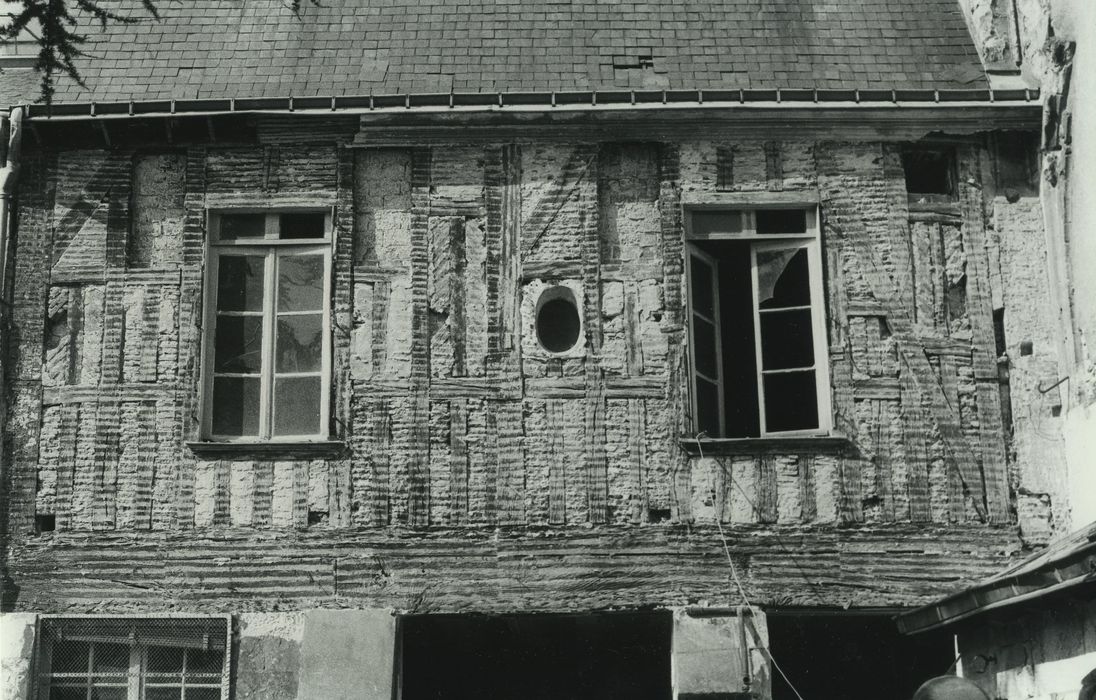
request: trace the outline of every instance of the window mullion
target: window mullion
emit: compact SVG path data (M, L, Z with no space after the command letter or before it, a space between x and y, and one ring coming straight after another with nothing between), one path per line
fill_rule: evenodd
M143 671L144 659L142 658L145 654L144 648L133 644L130 648L129 671L127 682L128 686L127 695L128 700L141 700L144 694L142 689L143 681Z
M332 260L330 245L323 254L324 268L324 275L323 310L321 322L322 336L321 386L320 407L321 411L320 434L324 437L329 437L331 430L330 410L331 406L331 393L330 388L332 375L331 336L332 310L331 312L332 276L331 270Z
M94 675L93 670L95 666L95 652L97 644L93 642L89 643L89 649L86 680L85 695L87 700L92 700L92 696L94 685Z
M757 266L757 251L756 246L750 245L750 259L752 296L751 305L754 327L755 353L755 371L759 412L759 426L761 435L767 434L765 406L765 393L760 318L759 301L759 282Z
M273 396L274 348L276 317L277 279L277 258L275 249L269 248L266 254L265 267L266 283L264 287L264 329L262 347L260 413L260 436L267 440L272 436L273 412Z
M810 270L809 280L811 292L812 308L811 312L815 355L814 367L816 391L816 400L818 407L818 429L830 431L832 425L832 410L830 393L829 356L828 338L825 315L825 299L822 279L821 248L820 240L816 237L807 247Z

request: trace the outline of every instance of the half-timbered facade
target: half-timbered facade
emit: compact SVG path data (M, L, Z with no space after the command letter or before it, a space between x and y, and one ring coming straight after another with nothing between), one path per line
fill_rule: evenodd
M784 697L789 690L770 663L785 648L827 640L799 618L833 614L832 638L880 651L849 614L879 620L990 574L1062 525L1052 516L1062 486L1030 462L1059 458L1039 429L1054 407L1014 416L1012 403L1044 396L1055 349L1031 342L1049 318L1036 161L1040 105L1033 90L991 90L952 2L913 12L842 2L829 9L770 7L759 21L789 42L812 39L809 61L736 33L733 8L626 7L541 10L525 29L517 6L504 26L488 7L454 19L441 4L418 17L424 29L376 27L389 8L307 7L299 20L275 2L209 2L166 9L163 22L114 25L92 37L86 87L62 87L53 106L20 108L7 296L4 610L27 630L24 696L177 697L298 698L437 696L423 678L424 656L492 637L459 626L482 615L532 626L564 614L622 626L604 639L659 638L651 696ZM678 35L676 46L656 49L655 15ZM532 27L572 22L553 48ZM831 55L824 47L856 39L865 50ZM469 679L447 685L451 698L481 687ZM792 683L811 683L783 660ZM590 638L568 627L560 639Z

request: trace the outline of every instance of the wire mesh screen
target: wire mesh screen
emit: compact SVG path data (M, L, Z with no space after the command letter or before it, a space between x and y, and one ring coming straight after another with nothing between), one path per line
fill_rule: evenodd
M226 618L72 618L44 618L41 623L38 700L225 700L227 696L228 623Z

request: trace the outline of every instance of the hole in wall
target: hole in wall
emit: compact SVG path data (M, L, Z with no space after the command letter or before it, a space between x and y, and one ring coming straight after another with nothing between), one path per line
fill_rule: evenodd
M556 286L543 291L537 303L536 320L536 331L538 341L545 350L555 353L567 352L575 346L579 339L581 324L577 303L573 292L568 287Z
M322 524L326 522L328 518L328 514L326 511L310 510L308 512L308 524L309 526Z
M55 531L56 527L56 518L55 514L49 513L35 514L35 530L37 534Z
M943 149L913 148L902 153L901 159L905 176L907 192L912 195L936 194L954 197L956 193L956 177L953 152Z
M669 508L648 508L648 522L653 523L666 522L670 520L671 516L671 512Z

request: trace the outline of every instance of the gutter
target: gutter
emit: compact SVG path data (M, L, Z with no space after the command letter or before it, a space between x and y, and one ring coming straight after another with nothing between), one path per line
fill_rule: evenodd
M211 116L229 114L281 113L331 114L406 113L499 113L598 112L620 110L723 108L857 109L950 107L969 108L1041 106L1039 91L1027 89L991 90L856 90L769 89L765 90L631 90L543 92L400 94L353 96L252 98L182 99L23 105L29 120L56 121L95 118L168 117L178 115Z

